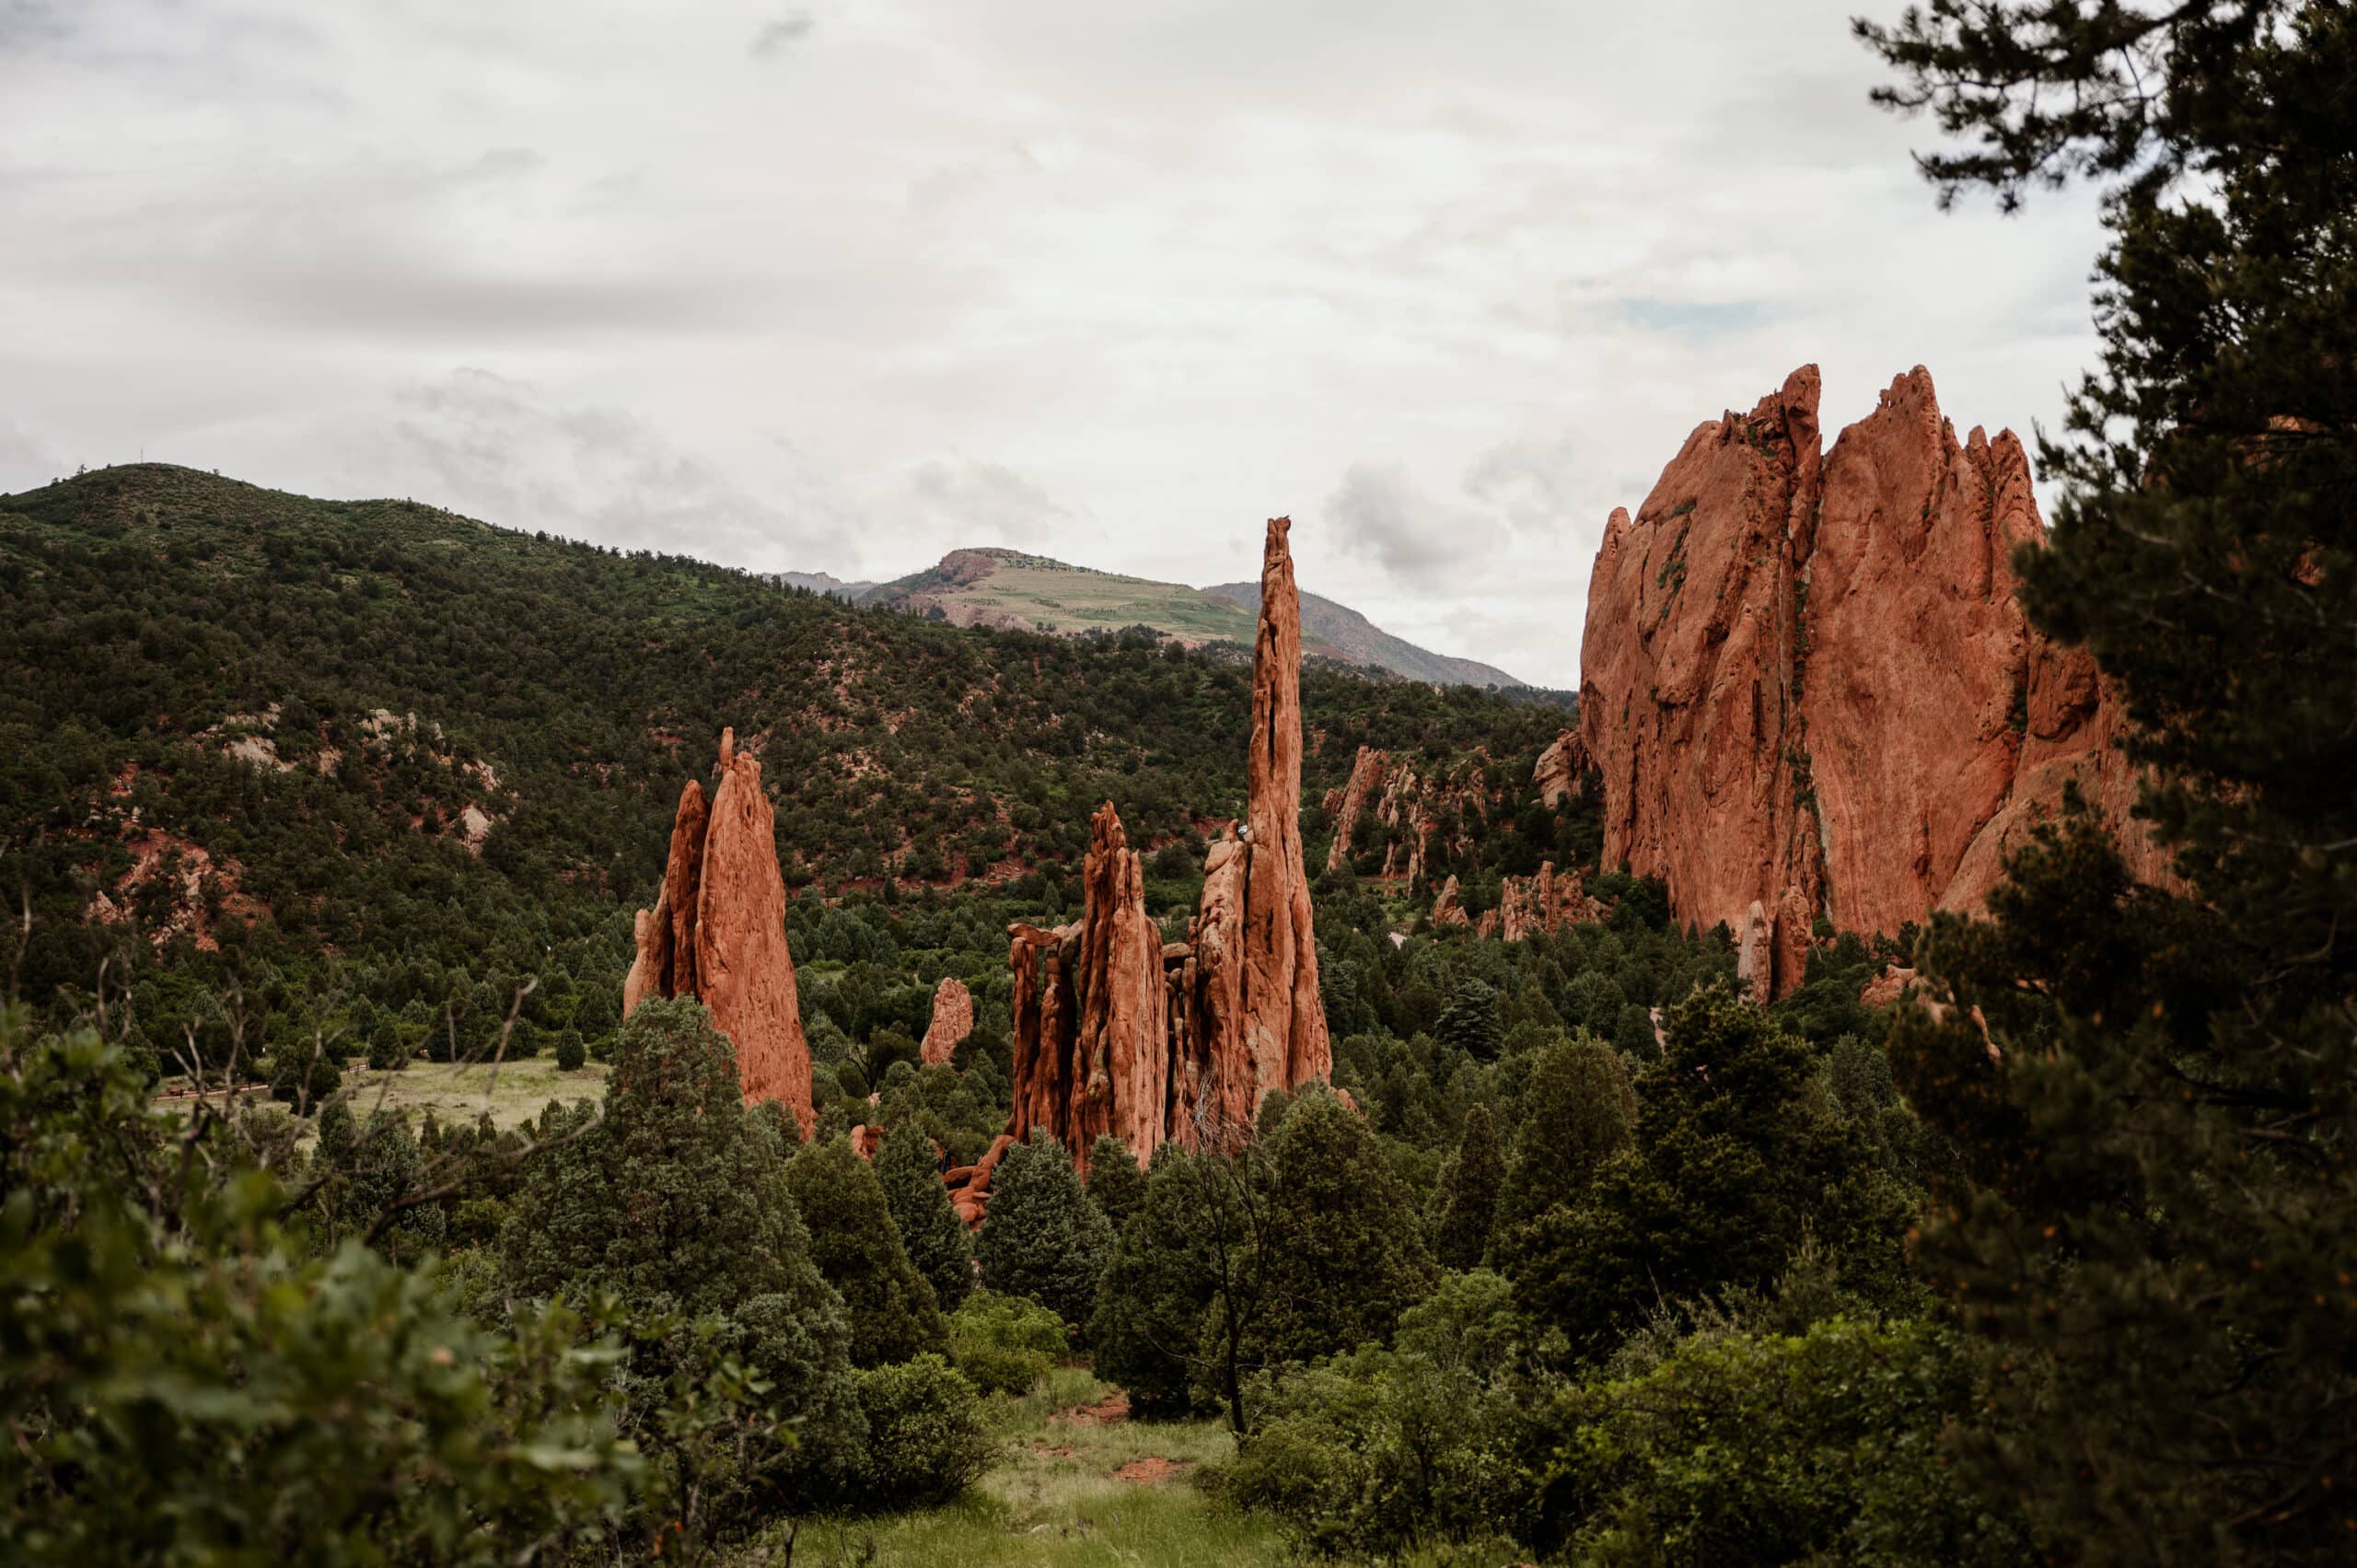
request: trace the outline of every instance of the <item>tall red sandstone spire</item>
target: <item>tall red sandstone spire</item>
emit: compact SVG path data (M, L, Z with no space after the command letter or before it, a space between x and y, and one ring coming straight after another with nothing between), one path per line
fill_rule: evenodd
M1858 932L1889 932L1938 908L1978 909L1997 877L2003 854L2073 779L2119 825L2131 865L2148 878L2165 871L2147 836L2126 819L2136 782L2110 742L2119 721L2084 654L2055 648L2028 625L2015 596L2010 552L2044 540L2023 448L2010 433L1957 439L1921 367L1894 380L1872 415L1845 430L1820 461L1816 368L1805 367L1745 417L1731 413L1695 429L1635 517L1614 513L1595 566L1583 646L1582 740L1606 782L1604 863L1664 877L1678 919L1736 931L1755 994L1782 994L1799 983L1816 917Z
M1012 1136L1047 1126L1077 1157L1104 1131L1122 1135L1143 1163L1163 1141L1192 1147L1248 1127L1268 1092L1330 1077L1331 1054L1318 994L1315 938L1298 814L1302 745L1298 597L1287 545L1288 519L1269 523L1256 653L1246 824L1210 848L1203 893L1187 942L1165 945L1144 906L1142 866L1109 802L1096 814L1084 874L1086 902L1082 920L1050 932L1021 923L1009 927L1015 972Z
M793 1113L806 1139L815 1124L809 1055L799 1018L795 977L784 929L785 892L775 853L773 814L761 787L760 761L736 751L732 729L722 735L717 786L708 807L700 783L691 780L681 792L663 886L655 909L637 912L637 955L624 984L624 1016L648 995L700 997L735 1047L746 1101L777 1098Z

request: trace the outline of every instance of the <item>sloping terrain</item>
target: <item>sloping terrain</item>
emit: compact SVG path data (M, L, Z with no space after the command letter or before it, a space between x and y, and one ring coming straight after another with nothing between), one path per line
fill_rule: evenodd
M1258 582L1229 584L1204 589L1090 569L1007 549L954 550L930 569L867 589L857 601L894 609L954 624L1077 635L1144 627L1190 647L1218 642L1249 648L1258 615ZM1302 596L1305 649L1308 655L1438 684L1514 687L1522 683L1492 667L1432 653L1376 628L1354 610L1306 593Z

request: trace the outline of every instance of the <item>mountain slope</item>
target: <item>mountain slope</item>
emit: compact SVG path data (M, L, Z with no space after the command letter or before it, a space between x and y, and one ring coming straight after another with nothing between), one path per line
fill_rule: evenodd
M963 626L1047 632L1068 635L1145 627L1190 647L1219 641L1248 649L1256 633L1258 583L1227 585L1207 589L1099 571L1004 549L954 550L930 569L873 587L858 600ZM1436 655L1381 631L1347 606L1303 594L1305 649L1308 654L1439 684L1515 686L1523 683L1489 666Z
M1142 635L1089 640L955 628L864 609L687 558L614 551L491 526L406 501L314 501L163 464L99 470L0 502L0 888L30 894L34 935L17 964L27 993L64 999L130 982L162 1043L186 1021L215 1050L226 1023L196 999L237 993L263 1041L320 1018L328 997L469 997L482 1013L504 1005L517 975L546 977L527 1017L572 1018L568 984L611 1001L629 952L630 909L652 900L681 782L704 772L723 726L762 762L789 884L822 896L888 889L921 900L972 889L1040 919L1072 898L1091 809L1113 799L1137 845L1176 848L1168 877L1199 876L1201 833L1242 808L1249 668L1233 655L1190 655ZM1306 799L1341 784L1362 743L1446 761L1481 747L1521 798L1564 714L1483 693L1314 669L1304 678ZM1006 913L950 900L933 920L996 932Z
M1498 668L1472 660L1434 654L1376 627L1364 614L1344 605L1305 592L1300 597L1305 640L1336 651L1335 656L1353 663L1378 667L1412 679L1450 685L1515 687L1527 684ZM1256 580L1207 587L1202 593L1238 605L1248 616L1258 616L1260 587Z

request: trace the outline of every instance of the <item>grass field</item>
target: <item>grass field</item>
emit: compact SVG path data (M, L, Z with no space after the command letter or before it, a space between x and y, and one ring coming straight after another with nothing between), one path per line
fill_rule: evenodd
M1197 1469L1232 1455L1232 1440L1218 1422L1130 1423L1114 1390L1082 1368L1062 1368L1026 1399L993 1402L1002 1458L989 1474L958 1501L937 1509L871 1520L819 1521L803 1526L793 1559L798 1568L871 1563L879 1568L1082 1568L1086 1565L1140 1564L1190 1568L1283 1561L1285 1549L1268 1522L1220 1509L1191 1482ZM765 1561L757 1550L741 1560L748 1564Z
M495 1071L484 1064L418 1062L399 1072L377 1073L360 1065L345 1069L342 1088L356 1116L363 1120L378 1106L408 1109L413 1130L430 1110L441 1123L473 1122L487 1109L495 1126L505 1129L539 1114L552 1099L565 1101L602 1098L605 1068L595 1062L571 1073L559 1071L552 1056L504 1063ZM192 1103L178 1081L168 1079L158 1103L170 1107ZM267 1098L266 1089L238 1091Z

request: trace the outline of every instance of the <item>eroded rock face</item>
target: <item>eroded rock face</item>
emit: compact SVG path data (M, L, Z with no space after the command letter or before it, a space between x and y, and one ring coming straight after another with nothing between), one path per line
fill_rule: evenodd
M2073 777L2113 817L2132 865L2148 877L2162 870L2146 836L2125 817L2136 783L2110 745L2119 715L2083 654L2054 648L2029 626L2015 598L2010 551L2043 540L2025 453L2012 435L1956 436L1922 369L1897 378L1875 409L1820 456L1817 371L1809 366L1754 408L1697 427L1635 517L1615 512L1596 563L1583 646L1582 741L1605 780L1604 864L1665 878L1677 916L1692 926L1728 923L1744 952L1765 927L1750 983L1780 995L1801 982L1811 921L1823 913L1843 929L1888 933L1939 908L1980 908L2006 850Z
M735 1047L747 1104L775 1098L792 1112L806 1140L815 1123L808 1051L800 1022L795 973L784 930L785 895L775 851L772 811L761 789L760 761L735 750L733 731L723 732L717 784L708 807L701 784L691 780L681 793L663 887L655 909L638 911L634 923L636 955L624 984L624 1016L648 996L697 995Z
M1330 1077L1331 1055L1319 998L1308 880L1299 827L1301 749L1299 602L1287 542L1288 520L1269 523L1261 584L1245 823L1210 846L1203 891L1186 942L1165 944L1144 907L1142 867L1109 802L1096 814L1084 875L1086 904L1082 921L1049 932L1023 924L1009 928L1015 981L1012 1136L1047 1126L1079 1161L1100 1132L1122 1135L1143 1165L1164 1141L1193 1148L1247 1129L1268 1092Z
M1142 856L1129 848L1117 811L1109 801L1096 813L1083 871L1085 907L1081 921L1048 933L1021 923L1011 928L1016 984L1015 1101L1009 1131L1017 1140L1044 1126L1084 1169L1094 1139L1108 1132L1122 1137L1144 1162L1164 1140L1168 1125L1169 1038L1165 1017L1166 986L1161 936L1144 907Z
M957 977L944 977L937 986L927 1030L921 1045L921 1060L925 1066L948 1063L958 1046L970 1035L973 1025L973 1005L970 990Z
M1458 879L1453 873L1446 880L1436 897L1430 923L1436 928L1469 926L1471 923L1460 901L1461 894Z
M1578 870L1559 872L1551 861L1542 863L1539 872L1527 877L1508 877L1502 878L1498 932L1505 941L1517 941L1542 932L1551 933L1570 924L1601 923L1610 912L1600 901L1586 894Z
M1561 731L1556 740L1540 753L1532 774L1542 804L1550 808L1583 793L1585 773L1588 765L1587 752L1577 729L1568 728Z
M1338 872L1347 867L1354 831L1370 804L1383 786L1387 773L1387 753L1364 744L1358 749L1350 778L1340 794L1329 792L1327 804L1333 819L1333 833L1326 865L1328 872Z

